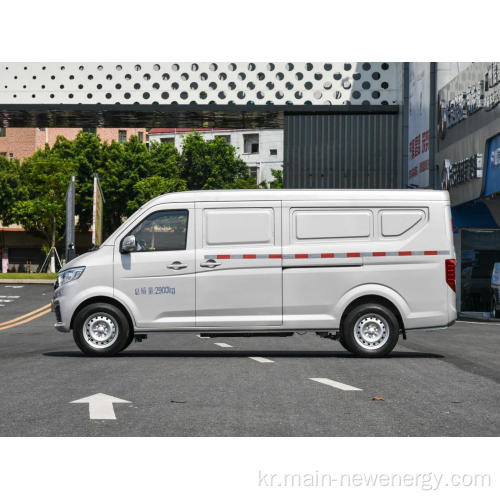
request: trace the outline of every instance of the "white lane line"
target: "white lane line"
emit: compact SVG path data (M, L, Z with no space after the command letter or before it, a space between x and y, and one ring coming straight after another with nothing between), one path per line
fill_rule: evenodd
M263 357L250 357L248 358L258 362L263 363L274 363L274 361Z
M14 301L11 299L0 299L0 302L3 303L9 303Z
M326 378L310 378L310 380L324 384L344 391L362 391L362 389L358 388L339 382Z
M22 288L25 286L23 285L5 285L6 288Z
M19 296L12 296L4 295L0 295L0 299L6 299L4 298L13 299L17 299L21 297Z
M223 348L229 348L234 347L226 343L213 343L216 345Z

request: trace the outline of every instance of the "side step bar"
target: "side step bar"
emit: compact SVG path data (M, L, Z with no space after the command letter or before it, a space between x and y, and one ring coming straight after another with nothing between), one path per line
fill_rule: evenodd
M278 331L274 332L235 332L211 333L209 332L205 333L201 333L198 335L202 338L211 338L226 337L224 338L233 337L287 337L291 336L296 332L289 332Z

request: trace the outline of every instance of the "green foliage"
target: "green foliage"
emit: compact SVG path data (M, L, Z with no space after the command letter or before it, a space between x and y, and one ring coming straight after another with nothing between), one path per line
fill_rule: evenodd
M181 157L181 177L185 179L189 190L216 189L230 189L257 188L256 184L253 178L249 175L247 166L243 160L237 156L235 148L226 142L223 138L217 137L212 140L205 141L199 133L194 133L186 136L183 143L183 149Z
M41 234L50 245L54 245L64 231L65 215L65 195L74 165L68 161L50 157L46 150L42 150L25 160L21 167L22 171L21 178L24 185L24 196L14 202L12 209L12 220L21 225L28 231Z
M10 225L13 221L13 210L14 204L17 200L21 201L27 198L27 191L26 186L21 177L20 163L17 159L10 161L0 155L0 220L5 225Z
M29 231L44 234L48 248L63 235L65 218L65 195L71 175L76 177L75 211L79 218L79 230L86 231L90 228L92 215L93 181L94 174L98 173L105 200L104 209L104 233L108 234L118 227L125 219L146 202L159 195L177 191L207 189L243 189L265 187L257 186L245 163L237 154L236 149L220 137L205 141L199 133L186 135L181 153L176 150L173 144L153 142L149 149L134 136L126 143L103 143L96 135L81 131L74 141L59 136L54 145L39 150L21 165L16 161L10 162L0 157L0 218L6 223L17 222ZM282 177L280 171L273 171L276 178L270 187L282 187Z
M170 178L166 178L159 175L155 175L141 180L136 183L133 188L134 196L127 204L127 210L132 213L134 212L144 204L150 200L165 193L184 191L187 189L185 180L177 177Z
M283 187L283 171L279 169L271 169L274 179L268 184L270 184L270 188L275 189L282 189Z

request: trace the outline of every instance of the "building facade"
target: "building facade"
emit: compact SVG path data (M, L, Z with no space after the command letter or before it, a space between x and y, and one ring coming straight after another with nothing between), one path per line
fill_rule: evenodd
M451 200L455 247L457 255L457 304L459 312L488 317L492 314L492 295L491 282L494 263L500 261L500 62L486 63L437 63L438 67L437 110L434 118L436 122L436 188L449 190Z
M11 159L18 158L21 162L25 158L31 156L37 149L42 148L48 143L52 147L58 136L62 136L70 140L74 140L82 128L34 128L0 127L0 155ZM110 142L114 141L125 142L133 135L137 136L141 142L147 142L147 134L145 128L87 128L82 129L98 135L102 141Z
M237 129L239 130L221 128L217 129L203 128L190 129L186 128L154 128L149 131L149 141L154 142L172 142L178 150L182 150L183 141L186 135L195 131L201 134L206 141L220 136L235 148L238 154L248 166L250 174L256 179L257 184L274 180L272 170L283 170L283 130L279 129Z

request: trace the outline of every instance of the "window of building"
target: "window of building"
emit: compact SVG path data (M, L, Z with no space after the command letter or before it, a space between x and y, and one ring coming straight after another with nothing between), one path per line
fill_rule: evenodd
M214 137L219 138L225 139L226 143L231 144L231 136L229 135L217 135Z
M97 130L94 126L94 128L82 128L83 132L89 133L95 135L97 134Z
M250 166L249 168L249 172L250 176L254 178L256 182L258 182L259 168L258 166Z
M188 210L169 210L167 211L159 211L150 215L137 226L134 229L130 234L135 236L136 240L136 252L157 251L178 251L186 249L186 242L188 222Z
M7 153L5 152L0 152L0 156L6 157L7 155Z
M161 139L160 137L160 142L163 143L170 143L174 144L175 142L175 138L173 137L162 137Z
M138 141L142 143L144 139L144 133L142 132L138 132Z
M0 137L6 137L6 128L4 127L0 127Z
M12 161L14 158L14 154L13 153L9 153L9 159Z
M259 134L246 134L242 137L244 137L244 153L249 154L255 154L259 153Z
M277 156L277 149L270 149L270 155L273 156Z
M118 141L119 143L123 143L127 141L127 131L125 130L119 130L118 133Z
M47 129L45 127L39 127L39 131L43 132Z

